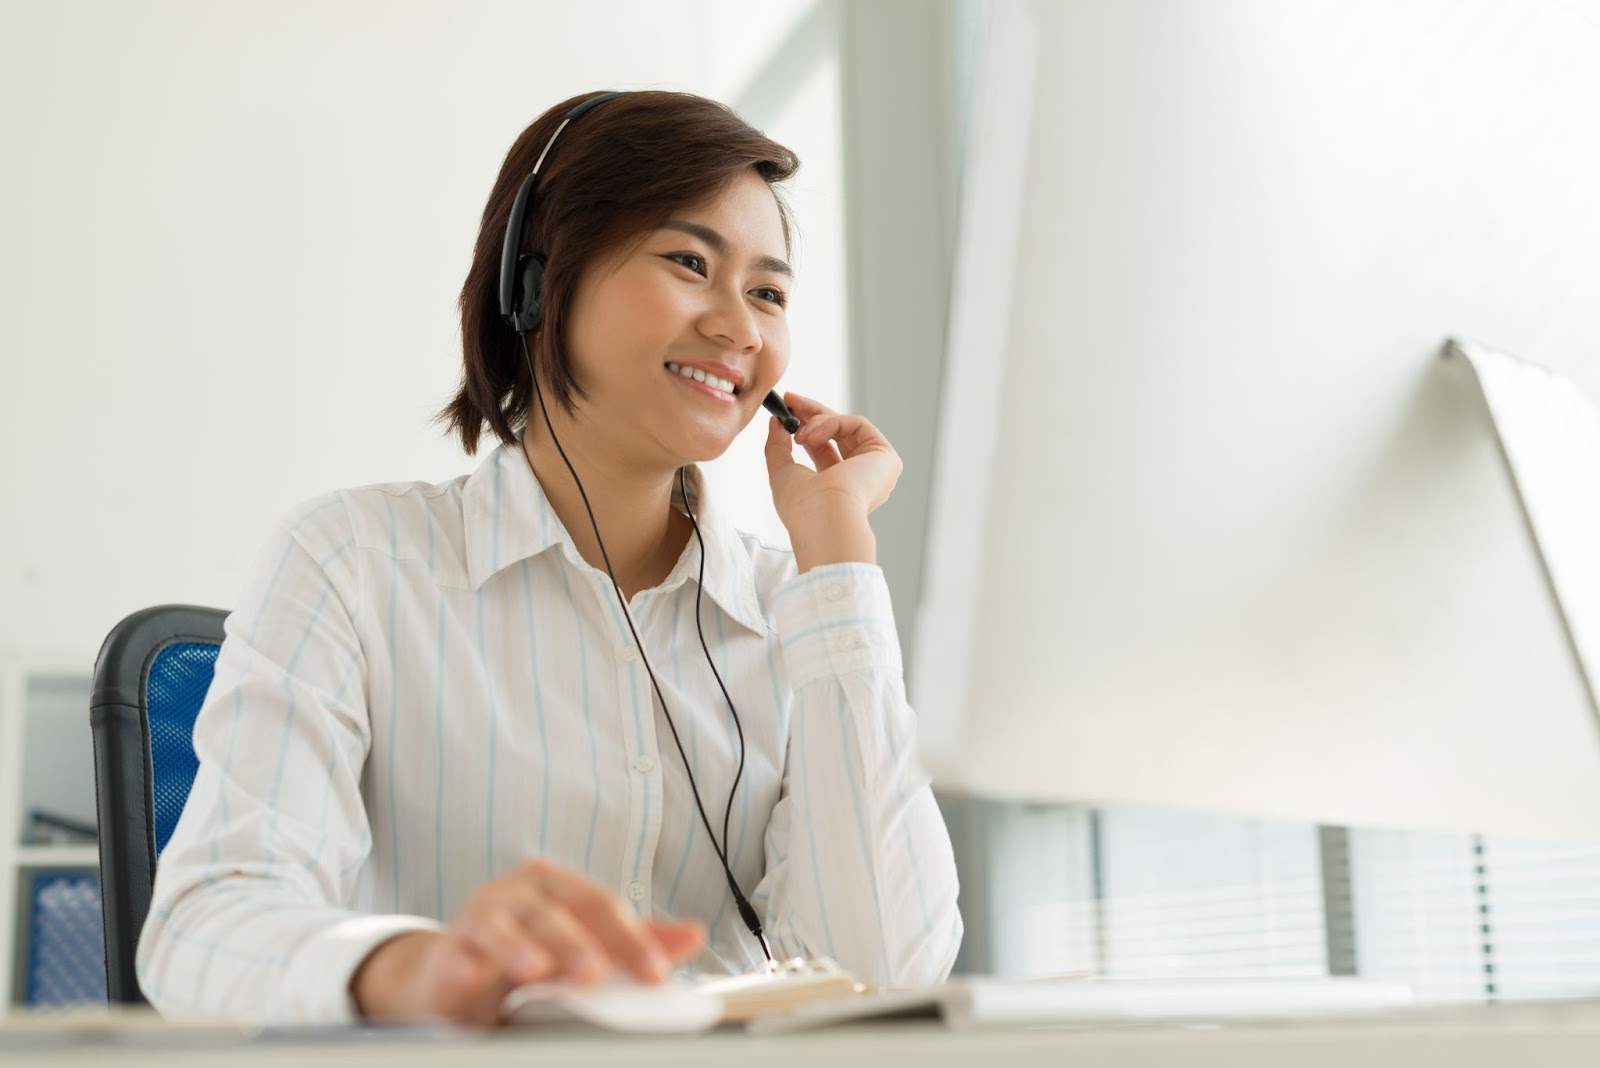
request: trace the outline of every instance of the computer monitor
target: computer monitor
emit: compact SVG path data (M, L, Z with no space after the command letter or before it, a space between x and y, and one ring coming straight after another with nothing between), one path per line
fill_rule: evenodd
M1600 409L1574 382L1554 370L1474 342L1452 339L1445 347L1445 357L1464 360L1476 378L1519 501L1593 711L1600 717L1596 681L1600 679Z
M931 771L949 791L1007 798L1163 805L1328 823L1600 840L1600 736L1590 695L1470 367L1439 356L1445 338L1476 337L1560 368L1592 393L1600 380L1599 221L1587 191L1600 187L1600 141L1574 136L1600 102L1600 69L1582 57L1596 33L1553 11L1528 21L1514 48L1485 37L1468 10L1397 6L1378 24L1300 5L1178 4L1160 8L1100 2L1001 6L979 62L926 571L909 682ZM1419 41L1480 41L1481 50L1407 51Z

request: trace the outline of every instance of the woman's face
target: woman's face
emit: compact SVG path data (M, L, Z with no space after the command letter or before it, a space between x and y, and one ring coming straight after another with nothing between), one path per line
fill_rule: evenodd
M792 286L781 216L773 193L761 176L750 170L716 199L676 212L667 223L585 271L574 297L566 336L573 375L588 397L579 403L579 417L627 460L672 467L718 457L759 411L761 401L786 370L790 356L785 304Z

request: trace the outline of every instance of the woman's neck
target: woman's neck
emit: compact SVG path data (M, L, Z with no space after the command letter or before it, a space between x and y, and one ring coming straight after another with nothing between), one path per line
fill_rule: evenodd
M622 462L600 449L592 448L581 433L561 432L561 445L580 479L605 545L603 558L582 495L542 421L536 434L532 428L524 432L522 445L546 496L584 560L604 573L607 556L616 580L627 599L664 581L683 551L692 528L688 518L671 506L677 470L645 471Z

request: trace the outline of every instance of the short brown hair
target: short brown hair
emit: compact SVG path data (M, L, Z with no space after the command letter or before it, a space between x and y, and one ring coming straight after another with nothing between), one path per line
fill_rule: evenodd
M597 258L666 221L674 211L717 195L750 169L772 185L793 176L799 166L796 154L755 130L724 104L686 93L637 90L598 105L563 131L542 167L524 227L522 252L536 252L547 260L541 284L543 322L533 341L533 356L556 401L569 412L582 391L572 376L564 343L568 313L583 270ZM515 442L528 417L532 394L521 340L500 316L498 297L500 263L506 227L515 194L566 113L597 92L576 96L549 109L522 132L507 154L484 210L469 272L460 295L464 370L459 390L437 417L458 435L468 455L474 453L485 425L504 442ZM788 212L780 198L786 245L791 237Z

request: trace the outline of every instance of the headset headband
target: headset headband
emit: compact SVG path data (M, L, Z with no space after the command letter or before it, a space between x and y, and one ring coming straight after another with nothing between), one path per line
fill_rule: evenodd
M532 171L523 181L516 195L508 220L502 254L499 291L500 313L507 322L520 329L517 322L523 311L515 307L515 285L519 270L520 239L527 211L541 168L560 134L572 123L593 107L626 94L622 92L607 92L583 101L568 112L549 139L537 159ZM523 295L536 301L537 293Z

